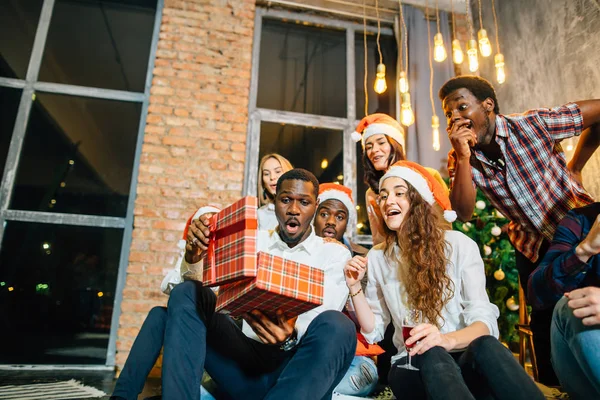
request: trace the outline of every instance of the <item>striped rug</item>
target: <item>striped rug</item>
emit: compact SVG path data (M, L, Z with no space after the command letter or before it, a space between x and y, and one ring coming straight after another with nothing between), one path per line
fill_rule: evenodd
M93 387L84 385L73 379L72 380L59 382L24 385L18 385L0 386L0 399L5 400L11 399L12 400L52 400L75 399L97 398L107 395L103 392Z

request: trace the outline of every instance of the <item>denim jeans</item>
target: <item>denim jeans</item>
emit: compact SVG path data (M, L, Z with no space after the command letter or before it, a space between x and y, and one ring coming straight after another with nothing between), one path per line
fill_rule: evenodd
M374 389L378 381L378 376L376 364L371 358L363 356L355 356L348 370L340 383L335 387L334 392L346 395L363 397L369 395Z
M148 314L132 347L124 367L117 381L113 392L113 396L118 396L130 400L137 400L144 387L147 378L151 370L155 364L163 345L165 328L167 319L167 311L166 307L154 307ZM203 400L214 400L211 394L202 387L200 387Z
M562 387L569 395L572 400L595 399L600 399L600 325L590 326L584 326L580 318L574 317L572 310L567 306L568 299L564 297L555 305L552 323L551 335L552 353L552 361Z
M552 309L548 310L532 310L530 317L530 328L533 334L533 339L537 363L539 382L549 386L555 386L559 384L551 362L550 334L552 317ZM540 248L537 261L533 262L520 252L516 250L515 258L516 264L523 287L527 297L527 284L530 274L538 267L549 247L549 242L544 240ZM528 299L526 304L530 304Z
M419 372L401 368L407 362L405 357L395 362L390 372L389 381L395 397L405 399L427 399L431 400L446 399L467 400L471 399L520 400L544 400L544 396L533 381L518 363L510 351L503 346L497 339L491 336L482 336L473 341L464 352L450 353L440 347L433 347L423 354L413 357L413 365L419 368Z
M216 296L210 289L197 282L187 281L176 286L171 293L167 309L168 313L165 334L162 379L164 400L199 399L201 373L205 367L222 392L232 398L257 399L330 399L334 389L341 380L351 363L356 347L356 332L353 323L339 311L325 311L318 315L311 323L295 349L285 352L274 346L263 344L245 336L232 319L225 315L215 312Z

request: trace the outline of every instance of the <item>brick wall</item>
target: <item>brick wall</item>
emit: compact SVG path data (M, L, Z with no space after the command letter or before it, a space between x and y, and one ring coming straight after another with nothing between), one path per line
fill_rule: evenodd
M165 0L151 91L151 96L139 171L133 235L118 332L116 362L118 369L122 368L132 344L147 313L153 306L166 304L167 297L160 292L159 285L164 275L175 263L178 252L176 244L181 235L185 220L200 205L211 204L224 205L240 198L243 179L255 1L251 0Z

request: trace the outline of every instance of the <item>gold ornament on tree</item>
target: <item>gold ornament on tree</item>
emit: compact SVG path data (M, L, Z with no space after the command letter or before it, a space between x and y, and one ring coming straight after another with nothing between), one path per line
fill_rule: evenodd
M516 301L514 297L515 296L511 297L506 301L506 305L508 309L512 311L516 311L519 309L519 305Z
M494 278L499 281L503 280L505 278L505 274L503 270L501 268L497 268L499 269L494 272ZM508 302L507 305L508 307Z

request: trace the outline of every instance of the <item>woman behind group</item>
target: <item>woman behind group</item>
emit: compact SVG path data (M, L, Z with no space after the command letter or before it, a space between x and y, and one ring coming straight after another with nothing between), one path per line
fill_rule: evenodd
M280 155L275 153L264 155L259 164L257 185L258 187L257 195L259 199L258 220L259 229L264 230L271 230L276 228L278 224L275 214L273 201L275 196L277 181L282 174L294 168L287 159Z
M361 141L363 152L362 162L364 169L364 180L369 187L365 195L368 217L374 246L384 241L385 235L383 220L376 205L376 199L379 192L379 181L391 164L401 160L405 160L405 138L403 129L397 121L386 114L376 113L365 117L361 120L352 136L356 142ZM448 193L448 188L439 173L435 169L426 168L444 188Z
M345 267L347 284L361 327L361 331L368 342L375 343L383 338L385 328L391 320L395 327L393 342L400 353L393 358L389 379L392 390L397 398L460 399L490 398L499 399L544 399L543 395L507 349L498 340L498 308L489 301L485 287L484 266L476 243L460 232L445 229L445 219L451 223L457 216L450 208L450 201L442 186L420 165L406 161L400 161L391 167L381 179L378 205L385 223L385 242L369 251L367 258L355 257ZM402 334L402 320L409 310L420 310L424 320L412 328L405 343ZM364 275L368 264L369 271L366 294L361 291L360 280ZM406 369L407 346L418 370Z

